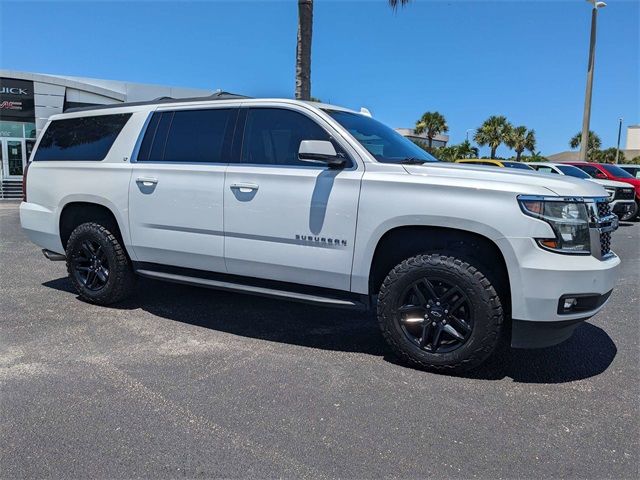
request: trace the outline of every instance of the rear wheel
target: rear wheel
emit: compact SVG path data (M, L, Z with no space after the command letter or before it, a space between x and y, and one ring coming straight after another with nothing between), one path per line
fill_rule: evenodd
M489 357L499 343L503 324L503 311L500 299L494 287L484 274L468 263L452 256L436 255L418 255L404 261L395 267L384 280L378 299L378 319L383 335L397 355L410 364L431 370L458 372L477 367Z
M135 282L135 276L132 270L130 262L122 246L114 234L105 227L96 223L91 222L82 224L73 231L68 241L66 253L68 274L80 297L89 302L102 305L106 305L120 301L130 294Z

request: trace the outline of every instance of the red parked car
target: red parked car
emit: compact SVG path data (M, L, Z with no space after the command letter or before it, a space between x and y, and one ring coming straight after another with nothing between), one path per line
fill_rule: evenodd
M636 178L628 172L624 170L617 165L613 164L609 164L585 162L565 162L568 164L573 165L581 169L594 178L601 179L605 179L623 182L627 183L633 186L635 190L635 201L639 208L639 212L638 216L640 216L640 178Z

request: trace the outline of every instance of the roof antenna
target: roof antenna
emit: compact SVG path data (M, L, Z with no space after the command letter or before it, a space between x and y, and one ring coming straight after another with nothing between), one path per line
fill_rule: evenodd
M372 116L371 112L366 107L362 107L361 106L360 111L361 114L371 118Z

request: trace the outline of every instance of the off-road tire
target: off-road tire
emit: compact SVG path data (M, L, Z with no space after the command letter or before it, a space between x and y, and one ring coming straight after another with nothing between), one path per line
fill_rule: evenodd
M434 254L424 254L415 256L405 260L391 270L383 282L378 296L377 317L383 336L397 356L409 365L432 371L458 373L478 367L492 354L500 342L504 319L503 307L497 291L485 275L476 267L453 256ZM455 350L445 353L435 353L426 351L408 338L400 325L398 306L405 289L420 278L434 275L458 286L467 296L473 316L473 328L466 342Z
M67 243L66 255L67 259L66 263L69 277L80 297L88 302L100 305L107 305L119 302L131 294L135 285L135 275L132 269L131 263L125 251L117 237L106 227L97 223L89 222L80 225L73 230ZM97 291L88 289L75 275L73 269L73 258L80 254L81 245L86 239L101 245L105 254L108 266L109 274L105 285Z

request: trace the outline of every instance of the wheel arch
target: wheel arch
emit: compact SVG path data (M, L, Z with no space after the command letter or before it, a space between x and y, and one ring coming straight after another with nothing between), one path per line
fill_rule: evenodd
M406 258L425 253L448 253L479 266L492 282L498 291L504 304L505 311L510 313L511 307L511 287L508 266L505 256L496 242L485 235L474 231L457 228L422 225L406 225L395 227L388 230L380 237L373 252L369 268L369 292L372 296L377 294L384 279L390 270Z
M96 222L113 231L112 232L118 239L126 250L126 235L128 235L128 230L122 227L126 225L114 212L114 208L92 199L71 199L61 207L58 222L60 238L63 248L66 250L67 243L72 232L80 224L88 222Z

